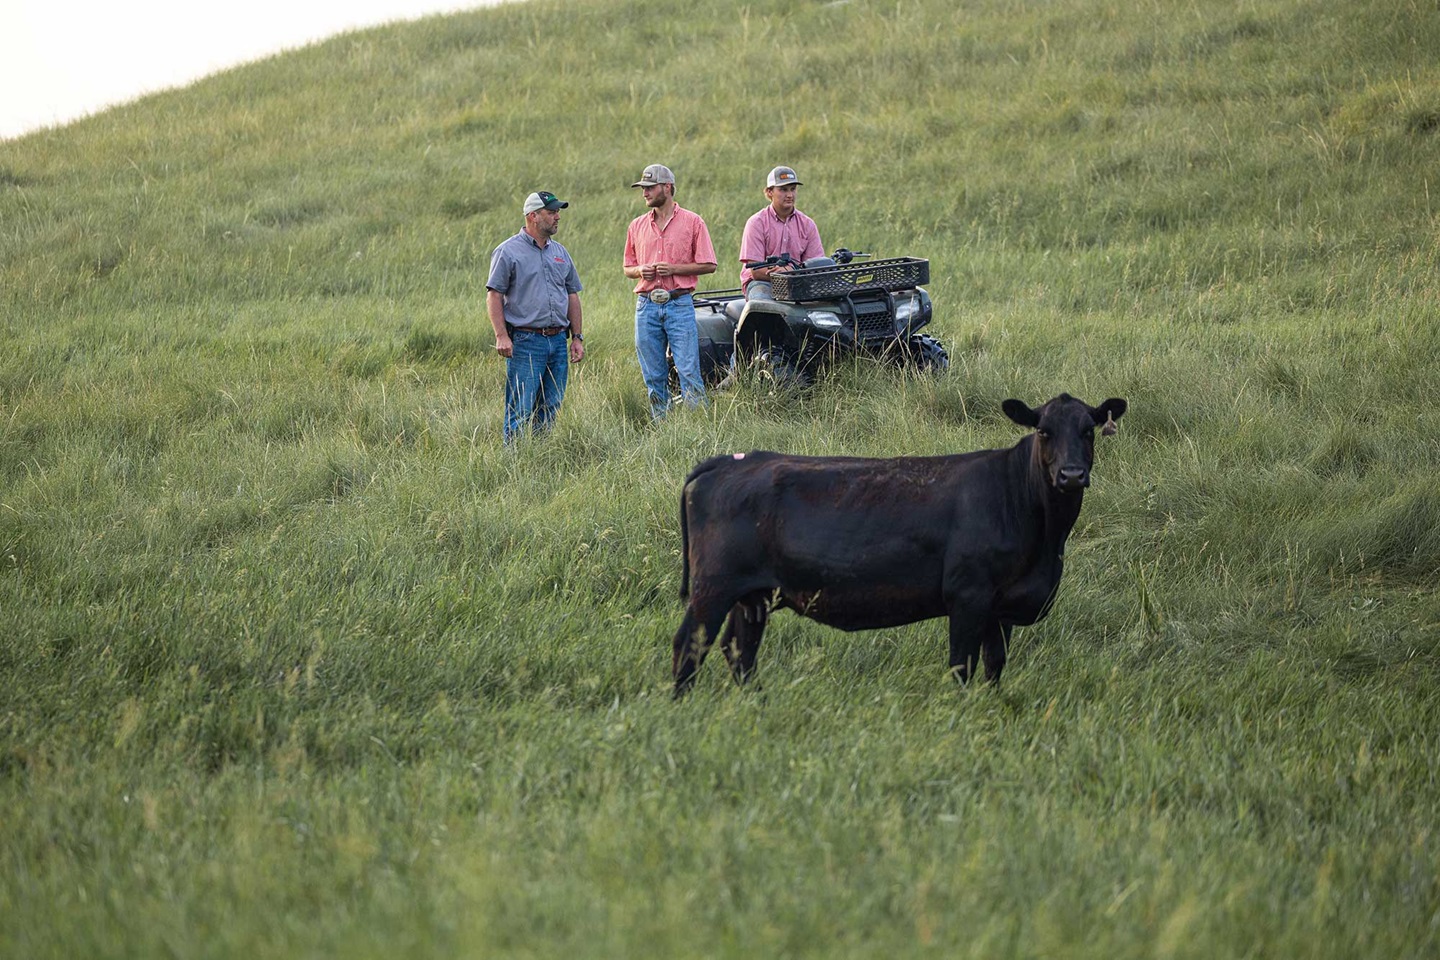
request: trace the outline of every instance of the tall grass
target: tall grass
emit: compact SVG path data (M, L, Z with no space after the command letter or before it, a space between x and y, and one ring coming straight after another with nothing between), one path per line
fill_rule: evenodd
M1218 2L1132 7L1090 2L527 3L348 35L0 146L0 765L0 956L690 956L1432 956L1437 949L1440 681L1440 448L1435 217L1429 182L1440 146L1440 22L1424 4ZM1008 445L1020 435L999 410L1010 395L1037 403L1059 392L1131 401L1119 436L1103 443L1054 614L1017 637L1004 688L956 689L946 677L943 623L848 635L779 615L761 653L761 689L737 691L714 662L687 703L668 701L669 637L679 621L677 487L694 461L718 451L765 448L820 454L926 454ZM793 163L828 244L927 257L950 374L931 380L868 361L842 364L801 396L755 379L652 427L630 344L632 306L618 263L639 167L657 160L678 171L680 201L711 223L725 286L765 169ZM519 198L539 187L571 200L561 231L586 284L587 346L552 438L501 450L501 375L481 307L489 250L520 226Z

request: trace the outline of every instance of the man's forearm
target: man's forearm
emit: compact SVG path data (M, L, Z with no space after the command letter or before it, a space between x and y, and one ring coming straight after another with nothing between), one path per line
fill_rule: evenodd
M714 263L694 263L690 264L681 264L673 265L673 271L675 275L696 276L706 275L715 272L717 265Z
M653 265L656 276L698 276L713 273L716 269L716 263L662 263Z
M583 339L583 318L580 297L576 294L569 294L567 309L567 318L570 328L571 335Z
M486 303L488 316L497 339L507 335L503 310L503 296L495 291L488 291Z

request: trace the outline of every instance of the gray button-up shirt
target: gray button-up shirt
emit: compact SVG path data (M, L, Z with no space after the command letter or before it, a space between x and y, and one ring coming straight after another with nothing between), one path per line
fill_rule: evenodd
M543 248L523 230L499 245L494 251L486 287L503 295L505 322L517 328L568 326L568 300L570 294L579 293L582 289L578 273L568 252L561 244L551 238Z

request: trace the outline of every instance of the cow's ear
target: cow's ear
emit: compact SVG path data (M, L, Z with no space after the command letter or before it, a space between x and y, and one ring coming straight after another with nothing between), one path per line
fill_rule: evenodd
M1038 427L1040 414L1018 399L1006 399L1002 404L1002 410L1013 422L1019 425L1033 428Z
M1091 414L1094 422L1099 423L1109 420L1117 420L1122 417L1128 407L1127 401L1120 398L1109 398L1097 407L1092 409Z
M1091 411L1092 418L1095 423L1104 423L1103 434L1108 436L1116 433L1118 429L1114 421L1123 416L1128 406L1126 400L1119 398L1109 398Z

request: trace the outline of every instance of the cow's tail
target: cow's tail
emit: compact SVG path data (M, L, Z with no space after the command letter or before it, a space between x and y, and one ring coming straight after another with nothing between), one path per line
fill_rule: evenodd
M734 459L743 459L743 455L712 457L698 464L686 478L682 486L679 515L681 536L682 576L679 593L680 599L687 600L689 596L690 582L690 562L688 546L688 512L686 504L686 494L692 482L701 476Z

